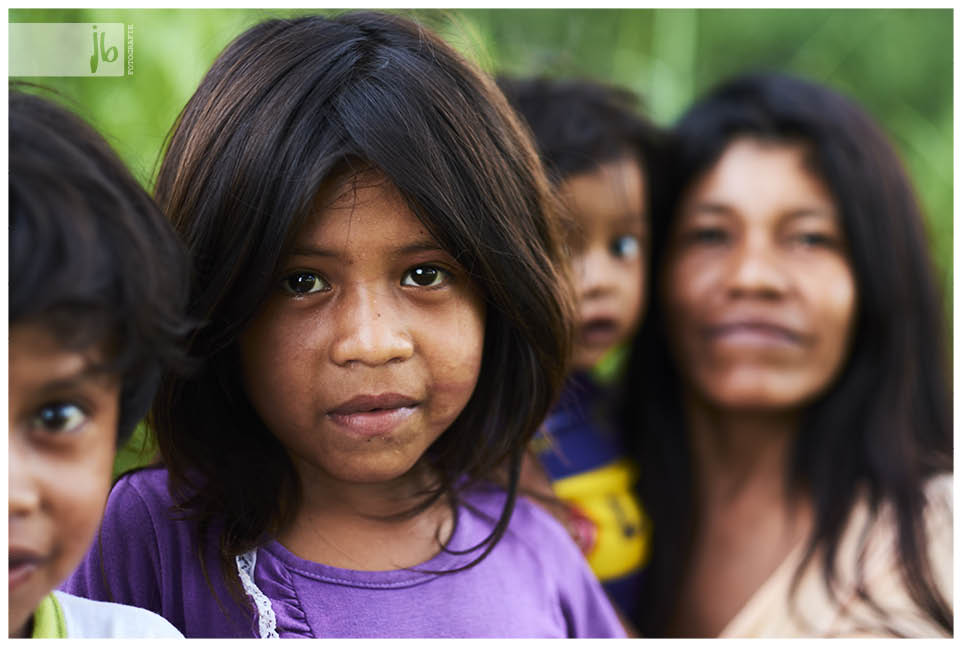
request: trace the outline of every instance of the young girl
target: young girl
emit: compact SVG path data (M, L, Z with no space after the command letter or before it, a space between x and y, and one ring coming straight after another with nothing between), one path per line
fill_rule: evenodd
M107 595L160 612L188 636L414 637L520 637L621 636L623 631L577 548L551 516L514 496L521 456L563 382L573 313L551 200L534 151L495 86L434 36L400 17L363 13L264 22L240 36L217 60L178 120L159 176L156 196L187 243L194 265L191 314L205 323L190 345L204 367L187 381L168 376L151 414L166 467L134 473L119 481L111 495L100 540L67 587L76 593ZM485 480L508 468L507 490Z

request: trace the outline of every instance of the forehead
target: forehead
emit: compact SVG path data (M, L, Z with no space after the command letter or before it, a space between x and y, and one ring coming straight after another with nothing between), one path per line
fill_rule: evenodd
M340 254L365 255L391 248L403 248L416 244L435 248L439 246L425 226L412 211L404 197L392 182L379 172L366 171L330 181L321 189L314 203L314 211L299 232L294 242L293 253L304 252L305 248L328 255Z
M752 137L740 137L731 142L714 165L693 184L687 193L688 201L716 203L735 208L741 211L792 209L819 207L830 213L834 202L826 186L810 164L810 148L802 143L767 141Z
M559 191L574 218L583 223L599 221L627 220L637 222L643 222L645 218L645 207L647 192L647 184L641 166L634 157L626 156L603 164L588 171L573 175L565 179L559 186Z
M52 328L33 322L12 324L9 331L9 376L11 394L19 389L28 390L41 387L51 382L66 381L74 382L89 381L105 384L114 384L120 377L105 371L104 364L107 358L106 345L102 343L76 349L66 346Z

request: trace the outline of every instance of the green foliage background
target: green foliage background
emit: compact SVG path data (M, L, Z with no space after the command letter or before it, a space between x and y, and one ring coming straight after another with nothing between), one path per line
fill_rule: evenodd
M912 177L927 218L933 252L945 291L948 319L951 315L953 202L953 15L950 9L905 10L881 9L836 10L816 9L640 9L568 10L542 9L464 9L403 11L432 29L489 73L506 72L518 75L587 76L624 85L643 96L649 114L658 124L670 125L693 99L726 76L753 69L781 70L825 83L856 99L885 127ZM149 188L168 129L218 53L244 29L267 18L300 15L309 10L9 10L9 22L120 22L134 26L134 75L122 77L29 79L61 91L71 107L95 125L110 141L144 184ZM143 459L128 448L120 458L118 468Z

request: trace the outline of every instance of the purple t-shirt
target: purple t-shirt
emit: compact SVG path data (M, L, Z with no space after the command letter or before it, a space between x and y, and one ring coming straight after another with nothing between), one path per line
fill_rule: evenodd
M476 555L441 554L413 569L370 572L336 568L301 559L274 540L257 549L252 582L267 599L276 619L276 632L282 637L624 637L624 632L606 597L573 541L556 521L534 504L519 498L506 533L488 557L471 569L441 576L416 570L438 571L461 566ZM259 616L247 595L233 595L226 586L213 538L202 544L194 523L172 516L166 469L148 469L121 478L110 494L100 535L77 570L64 585L62 590L84 597L139 606L162 615L188 637L259 637ZM505 499L503 490L476 490L463 497L472 507L459 507L456 527L448 546L452 551L469 548L488 535ZM195 549L204 547L210 586L202 573Z

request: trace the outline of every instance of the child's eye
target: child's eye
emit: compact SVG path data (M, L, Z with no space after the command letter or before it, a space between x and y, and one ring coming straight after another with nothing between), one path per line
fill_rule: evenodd
M311 272L299 271L285 277L282 281L282 285L285 291L294 295L304 295L326 290L330 288L328 283L322 278L316 274Z
M434 287L442 285L449 277L449 272L445 270L435 266L424 265L415 267L407 271L402 278L401 283L402 286L422 287Z
M44 406L38 410L32 422L35 428L54 433L63 433L72 431L81 427L87 421L87 414L83 409L73 403L55 403Z
M640 252L640 243L638 237L631 235L624 235L618 237L611 242L610 247L611 254L620 259L632 259L638 256Z

